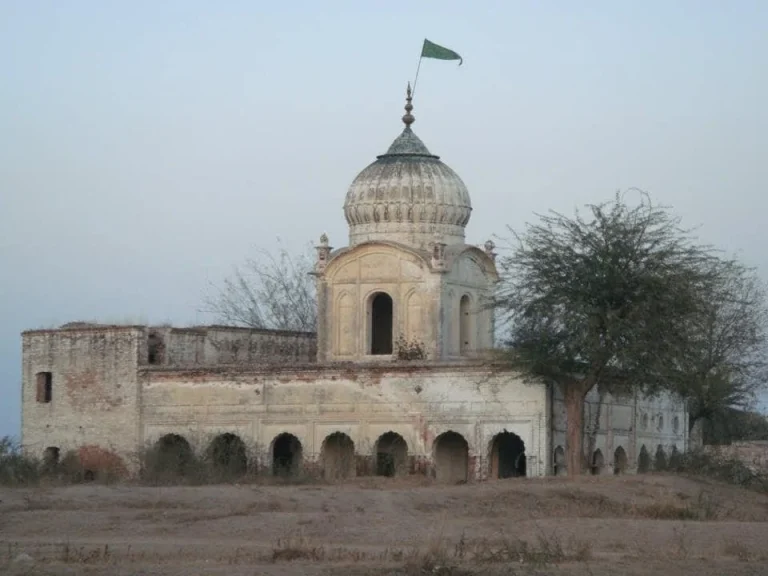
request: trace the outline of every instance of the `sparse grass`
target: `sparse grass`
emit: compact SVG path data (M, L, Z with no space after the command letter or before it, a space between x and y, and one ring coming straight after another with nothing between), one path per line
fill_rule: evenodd
M41 478L42 466L37 460L25 456L19 444L9 437L0 438L0 485L10 486L33 485L37 484Z
M733 540L728 540L724 543L723 552L725 556L727 556L736 558L741 561L746 562L752 560L752 555L747 547L741 542Z
M272 550L270 561L275 562L282 562L300 560L323 561L326 555L325 547L310 544L304 537L298 538L278 539Z

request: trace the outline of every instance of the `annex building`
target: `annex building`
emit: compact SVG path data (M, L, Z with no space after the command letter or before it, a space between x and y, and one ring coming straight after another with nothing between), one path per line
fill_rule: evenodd
M139 471L137 455L146 447L187 453L234 454L245 473L272 474L316 473L332 478L371 474L427 474L447 483L522 475L537 476L564 473L565 411L557 390L541 384L524 384L515 374L490 367L483 354L494 347L494 315L480 304L497 280L493 243L467 244L464 234L472 212L469 192L462 179L416 136L409 88L402 134L351 182L343 208L349 228L349 246L334 249L325 235L320 238L314 274L317 282L318 334L213 326L183 328L72 323L56 329L23 332L22 442L27 452L52 461L73 450L90 472L107 465L131 474ZM615 398L593 391L585 405L585 458L593 473L619 473L647 469L655 456L688 449L688 420L682 402L673 398ZM412 354L408 359L397 353L403 343Z

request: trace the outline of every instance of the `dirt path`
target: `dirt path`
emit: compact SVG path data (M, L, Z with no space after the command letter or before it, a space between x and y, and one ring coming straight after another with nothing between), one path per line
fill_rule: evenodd
M584 478L574 482L557 479L512 480L451 487L431 485L415 480L363 479L341 485L275 486L250 485L190 487L82 486L0 490L0 573L23 574L335 574L437 574L450 575L501 574L768 574L768 497L722 485L668 476Z

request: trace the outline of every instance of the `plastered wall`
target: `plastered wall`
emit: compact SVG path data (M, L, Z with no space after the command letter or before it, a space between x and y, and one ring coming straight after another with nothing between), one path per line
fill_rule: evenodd
M406 441L409 455L430 463L437 438L448 430L460 434L469 444L470 478L485 478L489 468L488 458L494 436L505 430L518 435L525 443L528 475L543 475L548 458L546 392L543 386L524 384L508 374L490 374L478 366L434 366L339 367L319 366L273 371L252 369L247 371L219 370L195 372L175 370L147 369L142 371L142 442L149 446L166 434L180 434L198 451L203 451L216 435L229 432L242 437L252 457L269 467L272 442L279 435L287 432L299 438L306 462L318 461L325 438L336 432L343 432L353 440L356 455L371 455L380 435L393 430Z

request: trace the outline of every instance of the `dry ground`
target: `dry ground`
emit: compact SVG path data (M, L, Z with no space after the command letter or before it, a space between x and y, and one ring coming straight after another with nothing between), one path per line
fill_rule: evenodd
M657 476L587 477L574 481L556 479L516 479L461 486L438 486L418 478L398 480L366 478L337 485L158 487L88 485L26 489L0 489L0 574L184 575L338 575L382 576L390 574L447 576L541 574L609 576L616 574L735 575L768 574L768 496L706 481L661 475Z

